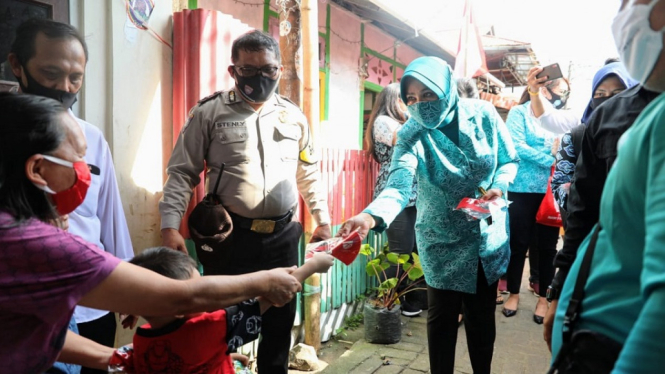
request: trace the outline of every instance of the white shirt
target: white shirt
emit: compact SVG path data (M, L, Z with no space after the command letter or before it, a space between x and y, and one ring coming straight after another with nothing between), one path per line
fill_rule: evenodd
M558 110L551 106L550 102L544 102L543 105L545 109L544 113L540 117L536 117L530 105L529 106L529 111L530 115L538 120L542 128L556 134L563 134L578 126L581 122L581 117L571 110Z
M76 118L85 135L88 146L85 157L86 164L92 165L91 182L84 201L75 211L69 214L69 232L78 236L107 252L123 260L130 260L134 255L133 249L122 205L109 146L98 128L80 119ZM76 306L74 316L77 323L89 322L100 318L110 312L85 307Z

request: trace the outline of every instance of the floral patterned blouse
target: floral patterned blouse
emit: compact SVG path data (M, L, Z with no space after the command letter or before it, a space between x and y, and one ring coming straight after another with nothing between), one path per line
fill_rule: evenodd
M391 172L384 190L364 211L377 219L376 231L383 231L408 203L414 175L417 179L418 198L417 202L416 239L427 284L438 289L475 293L476 289L479 258L489 284L494 283L506 272L510 254L508 238L507 211L503 210L493 217L491 226L484 220L468 220L464 212L454 210L463 197L479 197L478 186L486 189L499 188L505 193L516 174L519 159L505 125L493 106L489 102L478 100L460 100L457 108L459 116L459 147L438 129L427 129L418 124L412 117L400 129L391 164Z
M541 127L536 119L529 112L530 101L511 108L506 121L507 126L520 159L520 164L516 178L509 188L509 192L528 193L546 193L549 178L555 158L552 154L552 145L557 136Z
M380 164L380 168L374 190L374 197L377 197L385 187L390 173L390 165L393 152L393 137L396 132L401 126L398 122L388 116L382 115L375 118L372 134L375 146L374 152ZM414 182L411 188L411 193L407 207L415 206L417 194L417 183L414 177Z

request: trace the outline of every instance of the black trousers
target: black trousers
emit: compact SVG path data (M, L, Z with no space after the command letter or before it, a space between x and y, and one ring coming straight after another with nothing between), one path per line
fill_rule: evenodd
M482 266L479 261L476 294L471 294L455 291L438 289L428 286L428 316L427 325L430 368L432 374L453 374L458 328L458 316L464 306L465 325L469 355L474 374L490 374L496 332L495 319L496 302L495 301L498 282L488 285Z
M507 283L508 291L512 294L519 294L527 249L530 249L530 258L537 251L538 268L540 289L539 295L545 298L547 288L550 284L554 275L554 268L553 261L556 254L556 247L560 228L547 226L536 223L536 215L545 194L535 193L520 193L510 192L512 203L509 207L510 223L510 241L511 255L507 273Z
M204 269L204 275L236 275L282 267L290 267L298 264L298 243L303 231L301 224L297 222L292 222L279 232L270 234L260 234L249 230L236 228L223 244L221 250L216 249L213 257L208 253L197 253ZM289 351L291 342L291 331L296 313L296 299L281 308L272 307L262 315L261 339L258 350L257 363L259 373L266 374L287 374L288 368Z
M415 237L415 226L417 211L415 207L407 207L399 214L396 217L386 231L390 251L399 254L411 254L417 251ZM385 270L387 278L392 278L396 276L397 268L396 263ZM408 284L405 281L401 288L405 288Z
M78 323L77 326L80 335L103 345L110 347L114 347L115 341L117 323L116 322L116 314L111 312L98 319L83 323ZM107 370L99 370L82 367L81 374L107 374Z
M529 252L529 257L530 273L529 282L535 283L539 283L539 251L535 249L537 246L538 241L537 240L537 230L533 232L531 241L528 248L534 248L534 250Z

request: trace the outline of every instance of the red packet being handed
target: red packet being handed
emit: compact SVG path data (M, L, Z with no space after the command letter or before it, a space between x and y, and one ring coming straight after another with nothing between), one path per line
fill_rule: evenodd
M362 241L358 232L355 231L345 238L337 237L322 241L308 244L306 248L305 261L311 258L317 252L325 252L330 254L345 264L350 265L355 259L359 253Z
M463 198L455 209L455 210L459 210L465 213L469 219L484 219L490 216L491 214L488 206L488 202L477 199L469 198Z
M507 207L510 202L507 202L503 199L485 200L470 198L463 198L455 209L464 212L466 215L468 220L487 219L496 214Z

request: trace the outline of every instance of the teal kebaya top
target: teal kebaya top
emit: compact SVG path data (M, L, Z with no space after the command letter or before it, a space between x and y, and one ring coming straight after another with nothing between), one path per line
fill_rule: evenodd
M478 186L486 189L499 188L505 194L516 173L519 160L507 129L496 110L489 102L471 99L458 99L448 64L438 59L427 57L413 61L405 71L404 77L415 77L450 104L450 111L441 115L442 121L439 128L425 128L412 117L405 123L399 132L392 159L390 173L386 187L364 211L375 217L378 231L384 230L408 203L415 175L418 187L416 234L418 249L427 284L434 288L471 293L476 293L478 264L480 259L489 284L496 282L506 271L510 253L508 237L507 208L494 217L491 226L484 220L468 220L463 212L454 210L463 197L479 197ZM458 145L442 132L441 126L457 125L459 129Z
M515 106L510 110L506 120L506 124L520 159L519 168L515 179L509 188L509 192L528 193L546 193L548 181L555 158L552 154L552 146L556 135L542 128L537 119L530 114L529 101L523 104Z

